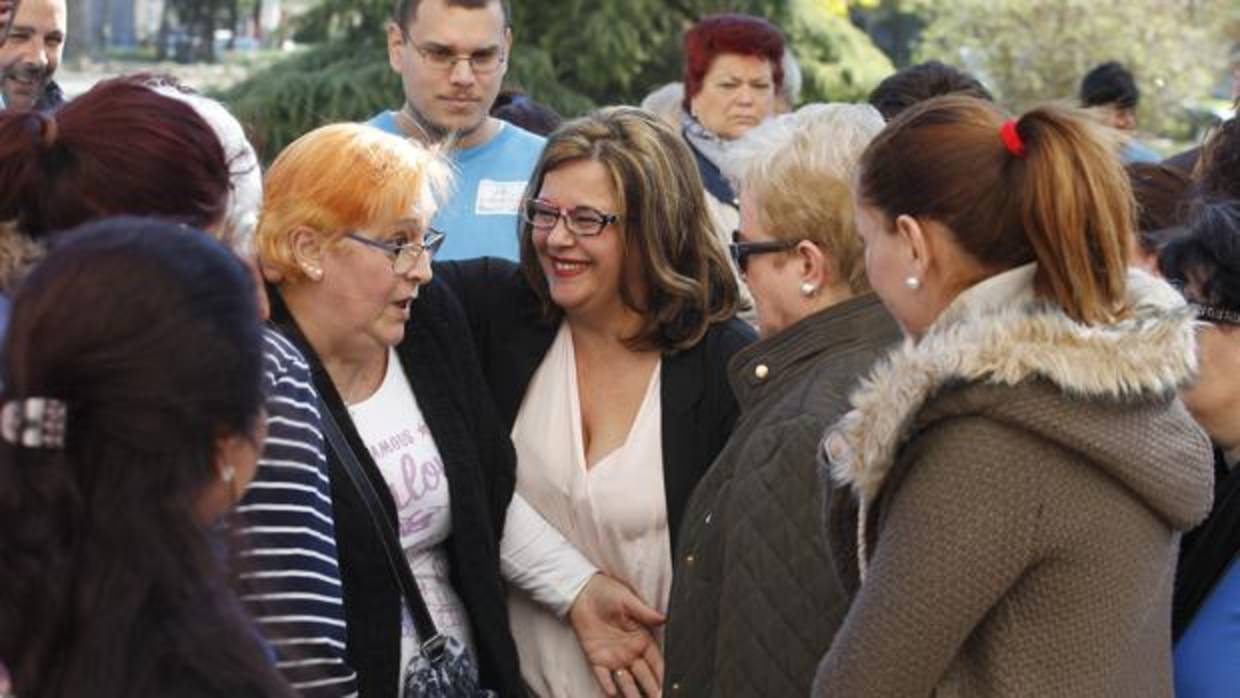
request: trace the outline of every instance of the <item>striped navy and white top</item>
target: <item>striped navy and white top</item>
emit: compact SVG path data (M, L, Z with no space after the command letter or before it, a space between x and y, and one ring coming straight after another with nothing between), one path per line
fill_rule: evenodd
M356 675L345 660L346 627L327 466L317 400L306 361L296 348L274 330L264 330L264 386L268 419L268 431L254 479L236 509L242 520L241 569L244 592L242 600L264 637L275 648L280 672L304 697L356 696Z

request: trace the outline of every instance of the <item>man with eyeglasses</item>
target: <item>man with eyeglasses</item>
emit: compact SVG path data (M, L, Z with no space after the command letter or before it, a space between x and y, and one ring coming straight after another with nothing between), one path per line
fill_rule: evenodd
M512 43L506 0L397 0L387 30L390 67L402 76L406 104L399 110L382 112L367 123L372 126L428 144L447 143L456 175L450 198L442 204L432 226L448 234L436 261L491 256L518 260L517 215L524 189L545 142L543 138L489 116L507 70Z

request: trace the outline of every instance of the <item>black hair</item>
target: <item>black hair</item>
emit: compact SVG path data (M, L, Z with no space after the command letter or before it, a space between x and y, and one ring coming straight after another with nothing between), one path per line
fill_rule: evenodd
M1180 287L1190 301L1201 303L1240 313L1240 202L1232 201L1201 202L1195 209L1186 235L1168 242L1159 254L1159 269L1167 279Z
M1079 96L1082 106L1089 107L1104 105L1115 105L1121 108L1130 109L1136 107L1141 96L1132 73L1118 62L1110 61L1097 66L1088 72L1082 81Z
M1183 226L1188 216L1193 188L1191 177L1177 168L1157 163L1137 162L1128 164L1125 168L1129 176L1138 211L1137 227L1139 244L1146 254L1155 255L1164 243L1170 238L1183 233Z
M934 97L952 94L966 95L993 102L993 96L982 83L969 73L941 62L932 60L904 68L889 76L879 83L869 95L868 102L882 114L885 120L889 121L906 109Z
M1203 194L1213 198L1240 200L1240 117L1232 117L1221 124L1203 147L1200 166L1200 185Z

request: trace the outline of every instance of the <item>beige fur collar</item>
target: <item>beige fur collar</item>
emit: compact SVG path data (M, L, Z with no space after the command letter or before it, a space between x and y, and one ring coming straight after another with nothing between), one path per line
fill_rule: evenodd
M1134 312L1130 318L1110 326L1083 326L1049 303L1027 300L1029 293L1009 293L1012 303L975 303L964 310L954 304L920 341L908 339L873 370L851 395L852 410L829 429L822 447L835 482L852 487L864 508L876 498L918 411L939 388L955 379L1013 385L1032 377L1043 377L1073 395L1116 399L1169 394L1193 378L1197 367L1194 320L1182 297L1169 284L1134 269L1128 279L1129 303Z

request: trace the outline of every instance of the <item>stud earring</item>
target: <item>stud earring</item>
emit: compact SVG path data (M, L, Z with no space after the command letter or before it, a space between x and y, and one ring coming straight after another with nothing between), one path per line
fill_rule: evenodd
M307 267L305 270L307 275L313 280L317 281L321 279L323 273L321 269L316 267Z
M231 465L224 465L220 470L220 477L222 481L230 483L233 482L236 476L236 468Z
M800 287L800 291L803 296L807 298L814 296L818 290L817 286L809 282L804 282Z
M921 285L921 282L919 278L915 276L910 276L905 279L905 284L907 288L914 291L919 289Z

